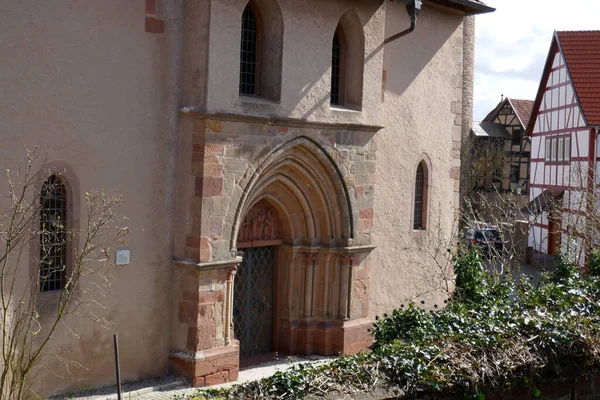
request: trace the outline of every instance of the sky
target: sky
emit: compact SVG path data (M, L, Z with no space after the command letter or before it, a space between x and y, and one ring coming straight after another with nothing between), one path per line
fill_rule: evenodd
M475 81L474 94L474 119L480 121L494 108L501 99L501 95L519 99L535 99L542 72L551 42L554 30L600 30L600 0L483 0L487 5L496 8L495 12L477 16L476 21Z

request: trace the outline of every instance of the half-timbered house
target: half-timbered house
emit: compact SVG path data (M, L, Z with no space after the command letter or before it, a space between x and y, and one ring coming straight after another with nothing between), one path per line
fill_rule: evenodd
M526 132L531 138L530 195L531 227L529 235L529 244L535 252L553 255L560 250L569 252L582 265L591 244L586 234L591 216L597 213L593 210L596 201L588 201L594 197L595 182L598 171L598 134L600 126L600 31L562 31L554 34L533 109L533 116Z
M527 194L529 187L529 170L530 142L525 132L530 118L533 105L533 100L512 99L507 97L502 100L481 122L474 122L472 131L475 147L491 147L502 152L500 159L502 162L498 170L481 180L478 185L480 189L495 189L501 192L509 191L516 194ZM499 146L491 145L491 142L498 143Z

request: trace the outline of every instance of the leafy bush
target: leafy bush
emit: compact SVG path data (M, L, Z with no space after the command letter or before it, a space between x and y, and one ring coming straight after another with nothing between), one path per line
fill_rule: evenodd
M380 376L377 363L372 354L363 353L355 356L341 356L330 362L319 364L296 364L286 371L279 371L269 377L256 381L249 382L226 389L198 390L198 396L215 399L298 399L313 395L325 395L332 392L339 392L354 393L367 392L374 387Z
M507 276L501 279L484 271L480 255L466 252L455 261L457 289L455 297L439 312L425 311L413 303L377 320L372 330L374 341L372 352L350 357L341 357L328 364L300 366L259 381L236 386L230 389L203 393L226 398L300 398L310 395L324 395L333 391L348 393L371 390L376 387L399 388L412 395L425 391L442 391L481 397L486 393L505 389L519 383L529 383L533 394L541 395L533 383L544 373L553 370L557 373L564 367L578 368L582 371L600 368L600 279L591 275L583 278L567 257L559 256L554 274L543 274L540 284L533 286L531 278L523 275L514 280Z
M456 287L457 285L456 295L460 298L475 301L481 300L485 295L486 285L485 279L483 279L484 273L482 257L480 251L470 251L459 256L454 265L456 276Z
M562 281L567 281L573 279L577 279L579 274L575 266L568 256L561 252L560 252L554 257L555 270L553 275L555 280Z
M396 311L389 317L378 322L374 330L375 343L373 349L381 356L383 372L390 382L399 385L410 392L445 388L467 393L482 392L503 388L522 378L531 383L545 366L552 365L559 369L568 364L588 368L600 367L600 283L596 277L581 277L572 263L564 256L558 256L555 273L544 275L539 286L534 286L526 275L514 281L509 278L501 280L476 268L477 256L466 254L456 262L457 284L457 298L449 303L447 308L438 313L419 313L418 321L412 321L410 326L430 326L428 333L417 337L401 332L394 336L387 333L397 330L402 331L404 314L414 315L413 304L405 311ZM470 277L467 272L474 272Z
M597 248L592 251L589 258L589 271L590 275L598 277L599 275L600 277L600 249Z

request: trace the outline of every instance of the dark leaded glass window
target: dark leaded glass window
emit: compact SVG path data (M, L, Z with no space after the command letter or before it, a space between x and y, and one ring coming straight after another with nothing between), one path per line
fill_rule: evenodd
M257 75L257 51L258 45L257 22L256 17L250 6L251 5L247 5L243 12L242 19L241 45L240 62L240 80L239 93L242 95L256 95Z
M519 183L518 182L520 178L520 165L511 165L510 174L510 181Z
M67 245L66 208L66 189L63 183L55 174L47 179L42 188L41 197L40 236L40 291L44 292L49 291L60 290L64 287L66 274Z
M424 229L424 217L423 219L424 209L425 172L424 168L423 163L420 163L417 169L416 177L415 190L414 215L414 221L413 230L420 230Z
M523 137L523 132L521 128L513 128L512 138L512 142L511 145L520 145Z
M332 54L332 65L331 88L331 105L341 105L340 96L340 89L341 67L341 47L338 33L336 32L333 39Z

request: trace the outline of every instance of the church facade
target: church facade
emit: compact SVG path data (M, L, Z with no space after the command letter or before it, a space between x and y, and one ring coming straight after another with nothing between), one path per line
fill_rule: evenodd
M370 344L368 329L377 314L387 313L409 298L440 302L448 285L448 271L441 270L433 245L441 248L452 241L458 207L461 136L469 132L472 110L474 31L473 14L494 11L477 0L448 1L310 0L83 1L43 2L29 0L0 8L3 37L0 52L11 56L0 65L0 133L0 158L5 168L18 164L24 148L38 146L68 189L66 206L79 203L88 189L115 189L125 197L120 212L129 218L129 242L118 249L130 250L130 263L112 267L112 282L100 312L113 326L106 330L87 320L72 318L53 340L52 347L82 367L67 369L59 358L48 358L35 384L42 395L113 384L112 333L119 333L122 378L132 380L173 372L185 376L197 387L235 380L240 366L281 354L355 354ZM84 219L84 209L68 210L72 220ZM42 302L53 290L45 290L39 297Z

